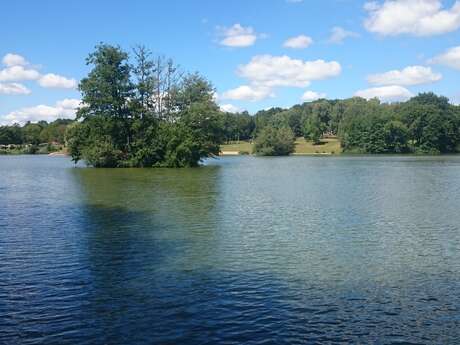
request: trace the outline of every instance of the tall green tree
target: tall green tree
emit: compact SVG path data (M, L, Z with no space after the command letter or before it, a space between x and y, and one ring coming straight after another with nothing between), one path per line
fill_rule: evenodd
M134 87L130 77L131 70L128 60L128 54L119 47L101 43L97 46L95 51L89 55L86 61L87 65L92 66L92 69L86 78L82 79L79 86L83 106L77 111L77 119L89 120L95 117L104 118L108 121L104 127L98 127L98 130L104 130L104 132L92 133L100 139L104 136L109 136L113 144L118 148L129 147L131 139L131 133L130 129L132 116L130 101L134 94Z
M305 139L313 141L313 143L317 145L321 142L321 138L323 134L323 126L320 120L316 114L308 117L304 125L303 132Z
M174 167L197 166L202 159L219 153L219 145L222 140L222 115L213 99L214 90L210 82L196 73L183 77L173 62L159 57L154 59L148 50L141 46L134 50L133 64L128 54L119 47L101 44L88 56L87 63L93 67L87 78L83 79L80 84L83 105L78 111L78 122L68 128L65 138L74 161L84 160L90 165L97 167L146 167L161 166Z

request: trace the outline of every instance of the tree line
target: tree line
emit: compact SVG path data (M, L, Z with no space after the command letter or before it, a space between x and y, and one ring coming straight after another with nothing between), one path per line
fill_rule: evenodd
M255 140L254 152L261 155L284 155L292 153L295 148L294 143L296 137L302 137L316 144L321 144L321 140L326 137L336 137L340 140L343 151L347 153L375 154L380 153L448 154L460 152L460 106L451 104L447 98L430 92L420 94L407 101L392 104L382 103L377 99L368 100L358 97L341 100L330 100L322 99L293 106L289 109L275 108L260 111L252 116L247 113L235 114L225 114L224 131L226 141L245 140Z
M448 98L430 93L422 93L405 102L390 104L381 103L378 99L367 100L358 97L342 100L327 100L323 99L294 106L288 109L274 108L267 110L260 111L253 116L253 131L252 136L255 140L256 151L267 154L289 154L294 150L292 145L295 137L304 137L316 144L320 144L323 137L339 137L344 153L402 153L433 154L456 153L460 152L460 106L450 104ZM276 151L275 147L281 148Z
M87 164L97 167L186 167L197 166L202 159L220 154L220 144L248 139L254 142L254 153L261 155L287 155L294 151L296 137L303 137L319 145L324 137L338 137L345 153L414 153L427 154L456 153L460 151L460 106L452 105L447 98L430 93L423 93L405 102L390 104L381 103L377 99L367 100L357 97L341 100L330 100L322 99L297 105L287 109L275 108L259 111L254 116L246 112L236 113L221 112L214 98L215 90L209 81L197 73L185 73L170 59L153 55L147 48L140 46L129 53L117 46L100 43L86 60L91 72L79 84L82 102L75 120L57 120L51 123L42 122L0 127L0 145L13 144L65 143L73 161L84 160Z
M65 135L67 127L74 120L66 119L58 119L52 122L40 121L36 123L28 122L22 126L15 124L11 126L0 126L0 154L45 154L62 150L65 144Z
M0 126L0 145L24 145L26 144L37 145L41 143L51 143L64 144L65 140L65 132L68 125L73 122L73 120L67 119L58 119L49 123L45 121L40 121L36 123L27 122L25 125L21 126L18 123L11 126Z

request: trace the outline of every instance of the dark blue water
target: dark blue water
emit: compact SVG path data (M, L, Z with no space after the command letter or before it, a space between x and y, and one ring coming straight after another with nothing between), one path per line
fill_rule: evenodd
M233 157L210 162L200 169L129 169L111 170L76 168L65 158L17 156L0 158L0 344L376 344L458 344L460 334L460 157L303 157L275 158Z

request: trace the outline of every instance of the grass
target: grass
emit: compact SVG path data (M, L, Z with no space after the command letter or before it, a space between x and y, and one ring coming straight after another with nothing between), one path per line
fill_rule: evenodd
M295 153L293 154L300 155L329 154L340 154L342 151L341 147L340 142L337 138L326 138L321 140L321 144L315 146L312 141L308 141L301 137L298 137L296 141ZM221 151L244 152L252 153L253 144L247 141L241 141L238 143L234 142L229 144L221 145Z
M253 153L252 152L253 144L247 141L240 141L238 142L234 142L229 144L221 145L221 151L243 152Z
M328 138L322 139L320 145L314 145L313 142L305 140L304 138L297 138L296 143L295 154L340 154L342 151L341 147L340 142L337 138Z

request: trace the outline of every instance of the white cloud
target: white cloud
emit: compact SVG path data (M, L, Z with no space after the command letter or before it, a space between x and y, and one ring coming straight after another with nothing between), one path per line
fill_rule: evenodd
M12 82L28 80L37 80L40 86L48 88L65 88L69 89L77 87L77 81L74 79L70 79L56 74L50 73L43 75L40 72L33 68L24 66L29 65L28 61L23 57L19 55L11 53L7 53L2 60L3 64L7 66L6 68L0 70L0 82ZM13 83L9 88L9 93L20 93L25 94L30 93L30 90L19 84ZM15 91L11 91L13 84ZM4 86L3 90L6 90ZM6 91L2 92L6 94ZM18 87L18 85L22 86Z
M78 108L81 104L81 101L78 99L71 99L67 98L60 101L56 102L56 106L59 108L68 109L74 109Z
M283 46L287 48L300 49L306 48L313 43L313 41L311 37L304 35L301 35L287 39L284 43Z
M260 55L252 58L248 64L239 66L237 73L241 76L249 80L251 84L270 88L282 86L303 87L307 87L311 81L325 79L339 75L341 72L341 65L335 61L327 62L323 60L305 61L297 59L293 59L285 55L283 56Z
M25 68L22 66L11 66L1 70L0 71L0 81L14 81L31 80L35 80L39 78L40 76L39 72L33 69L29 69Z
M225 27L217 27L220 32L221 39L219 43L222 45L230 47L245 47L252 46L257 40L258 36L252 27L244 27L237 23L230 27L229 28Z
M287 3L299 3L303 2L303 0L286 0Z
M51 73L44 75L40 78L38 82L42 87L49 88L65 88L67 89L76 88L77 84L76 80L74 79L69 79L62 76Z
M17 83L0 83L0 94L17 95L23 95L30 94L31 92L28 88L21 84Z
M364 8L369 13L364 23L365 28L371 32L391 36L403 34L408 34L418 36L427 36L443 34L457 30L460 26L460 1L456 1L450 9L443 9L441 0L386 0L381 4L375 1L367 3Z
M14 66L23 66L28 65L28 63L26 59L22 56L17 54L9 53L5 55L2 60L3 64L9 67Z
M0 122L7 124L11 124L16 123L23 124L29 121L36 122L43 120L50 122L55 120L58 118L74 118L76 110L80 104L80 100L76 99L65 99L60 101L56 102L54 106L43 105L39 105L32 107L23 108L9 113L0 117Z
M324 93L320 93L313 91L307 91L302 95L301 100L305 102L309 102L314 101L320 99L326 98L326 94Z
M438 73L434 73L431 68L422 66L409 66L401 70L394 70L379 74L376 74L368 76L368 82L372 84L379 85L398 85L407 86L424 84L431 83L438 81L442 79L442 75Z
M351 31L348 31L341 27L336 26L331 29L331 34L329 38L329 43L339 44L343 43L343 41L347 38L354 38L359 37L359 34Z
M253 102L262 100L274 96L272 91L270 87L251 86L247 85L243 85L233 89L229 90L223 93L219 98L224 99L249 101Z
M355 96L361 97L367 99L377 98L384 102L391 102L404 101L414 96L410 91L405 88L401 86L391 85L393 86L386 86L366 89L364 90L360 90L355 93Z
M430 63L443 65L456 69L460 70L460 46L456 46L451 48L447 50L442 54L435 57L429 61Z
M225 112L234 113L239 113L243 111L242 109L232 104L222 104L221 106L220 104L220 109Z

